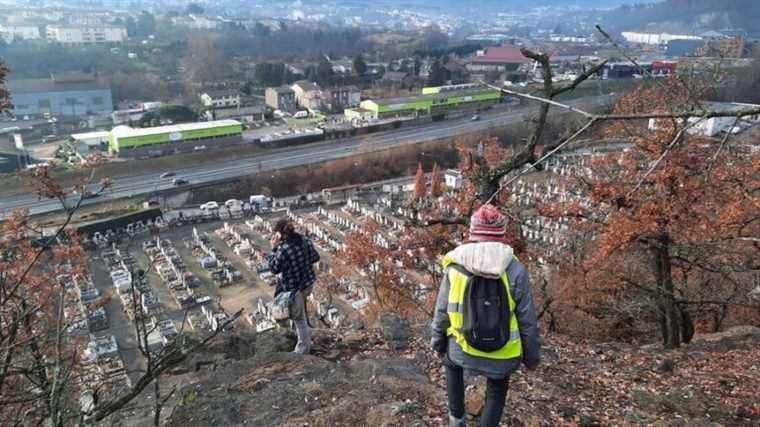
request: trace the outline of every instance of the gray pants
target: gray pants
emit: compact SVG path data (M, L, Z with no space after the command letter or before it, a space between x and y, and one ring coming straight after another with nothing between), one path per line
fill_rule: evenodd
M295 299L289 308L290 312L290 316L295 328L298 340L294 352L301 354L309 354L311 347L311 332L308 323L306 309L306 303L307 291L298 292L298 293Z

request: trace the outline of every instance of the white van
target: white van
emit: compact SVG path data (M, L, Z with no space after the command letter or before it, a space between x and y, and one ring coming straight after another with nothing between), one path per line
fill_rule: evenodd
M262 208L267 207L268 207L270 202L271 202L271 198L268 197L264 195L251 195L249 199L249 201L252 207Z
M219 204L215 201L210 201L200 206L200 209L203 210L214 210L219 209Z
M299 119L304 118L308 118L309 116L309 112L305 110L301 110L293 114L293 118Z

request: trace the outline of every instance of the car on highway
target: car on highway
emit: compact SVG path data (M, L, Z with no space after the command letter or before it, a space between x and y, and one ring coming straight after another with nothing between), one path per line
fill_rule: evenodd
M478 115L474 115L473 117L472 115L471 121L476 122L474 121L478 121L480 120L480 116Z
M167 178L175 176L175 172L171 172L165 172L160 175L160 178Z
M201 205L200 208L202 210L215 210L219 209L219 204L215 201L211 201Z
M89 190L85 190L82 194L81 192L81 198L86 200L96 198L100 196L100 194ZM74 190L73 193L74 195L78 195L80 194L78 190Z
M13 133L20 132L21 129L19 127L13 126L11 127L7 127L0 129L0 134L9 134Z
M188 184L188 181L184 179L178 178L176 178L172 180L173 185L177 186L184 185Z

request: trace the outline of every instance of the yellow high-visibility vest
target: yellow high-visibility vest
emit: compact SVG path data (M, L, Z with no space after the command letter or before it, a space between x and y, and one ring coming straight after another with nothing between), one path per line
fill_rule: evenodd
M502 360L522 357L522 347L518 322L515 313L516 304L511 294L508 276L506 272L502 273L501 280L506 289L510 314L510 333L508 343L498 350L491 352L484 352L476 349L468 344L461 330L464 324L464 299L468 282L471 276L462 272L455 268L448 268L449 290L447 311L451 325L447 330L447 336L453 335L464 352L470 355L484 358ZM444 267L451 265L444 260Z

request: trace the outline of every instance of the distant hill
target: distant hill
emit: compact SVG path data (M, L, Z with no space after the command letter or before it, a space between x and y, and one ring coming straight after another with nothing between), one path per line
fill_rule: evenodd
M760 0L666 0L655 4L637 5L623 5L613 10L601 13L602 22L610 29L619 31L634 30L646 30L668 32L698 32L712 30L736 29L746 31L750 36L760 37Z

